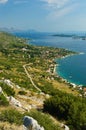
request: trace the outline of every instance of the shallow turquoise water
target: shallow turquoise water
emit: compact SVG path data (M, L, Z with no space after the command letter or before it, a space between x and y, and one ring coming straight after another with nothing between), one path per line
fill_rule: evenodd
M57 61L59 65L56 69L56 70L60 76L66 79L70 82L77 83L75 84L81 85L79 84L86 85L86 59L84 62L84 60L86 57L85 53L84 55L78 55L72 56L62 59L57 60Z

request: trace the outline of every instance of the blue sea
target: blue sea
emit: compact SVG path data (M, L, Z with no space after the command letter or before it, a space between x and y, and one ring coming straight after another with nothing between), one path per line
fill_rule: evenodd
M20 33L16 33L14 34L20 37L26 38L30 38L31 40L30 39L30 44L36 45L39 46L48 46L62 48L68 49L73 51L82 53L82 54L70 56L65 58L57 59L57 63L60 65L56 68L56 71L59 75L60 76L66 79L67 79L67 81L74 83L78 85L84 85L85 87L86 83L86 40L79 39L75 39L71 37L63 37L57 36L53 36L52 37L53 33L38 33L36 32L32 33L18 32Z

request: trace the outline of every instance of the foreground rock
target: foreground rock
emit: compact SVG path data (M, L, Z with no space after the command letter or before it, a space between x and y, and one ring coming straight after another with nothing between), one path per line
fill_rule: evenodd
M23 130L44 130L44 128L40 126L36 120L29 116L24 116L23 121L23 126L24 126Z

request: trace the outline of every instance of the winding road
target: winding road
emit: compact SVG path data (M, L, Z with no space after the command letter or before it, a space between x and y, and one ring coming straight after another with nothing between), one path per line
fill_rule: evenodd
M41 92L41 89L38 88L33 81L32 78L28 72L26 68L26 66L30 65L29 64L25 64L24 66L23 64L23 67L25 71L25 72L30 80L34 88Z

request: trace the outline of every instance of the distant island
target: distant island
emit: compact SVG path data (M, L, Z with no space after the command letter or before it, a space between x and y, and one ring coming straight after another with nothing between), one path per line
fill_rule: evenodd
M69 37L75 39L79 39L86 40L86 35L82 35L81 37L81 35L73 34L55 34L51 36L62 37Z

